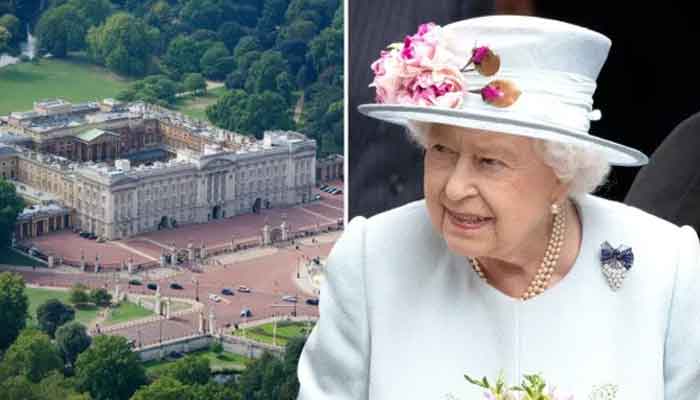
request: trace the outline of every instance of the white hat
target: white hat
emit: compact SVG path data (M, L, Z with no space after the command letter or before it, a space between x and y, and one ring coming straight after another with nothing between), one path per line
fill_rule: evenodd
M359 111L371 117L405 126L411 121L430 122L519 135L580 145L600 150L612 165L635 166L646 164L649 159L638 150L589 134L590 121L599 119L602 114L592 106L597 77L606 59L611 43L606 36L588 29L559 21L534 17L498 15L468 19L442 27L424 23L415 35L406 37L404 44L392 44L372 66L376 76L372 86L376 87L378 103L359 105Z

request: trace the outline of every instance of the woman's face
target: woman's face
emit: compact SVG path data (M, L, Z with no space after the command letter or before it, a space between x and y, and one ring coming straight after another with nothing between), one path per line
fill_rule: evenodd
M431 221L437 231L441 233L452 251L463 256L498 258L507 260L517 256L531 245L542 248L547 239L552 220L551 205L555 202L560 203L566 196L566 188L536 152L533 143L534 139L506 134L489 133L466 128L435 124L431 126L426 142L424 188L427 205Z

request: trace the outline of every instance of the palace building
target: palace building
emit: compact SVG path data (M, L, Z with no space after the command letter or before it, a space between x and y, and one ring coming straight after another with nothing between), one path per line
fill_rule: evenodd
M54 203L62 208L52 207L46 212L29 213L18 224L15 234L18 239L39 235L58 228L76 227L107 239L119 239L145 232L258 211L262 208L290 206L311 201L311 191L316 182L316 142L295 131L267 131L262 140L221 129L160 107L139 102L124 104L112 99L76 104L59 99L36 102L32 111L12 113L0 121L0 171L6 179L14 180L20 194L42 207ZM55 215L52 222L31 227L21 226L30 216ZM30 193L50 196L51 200L31 198Z

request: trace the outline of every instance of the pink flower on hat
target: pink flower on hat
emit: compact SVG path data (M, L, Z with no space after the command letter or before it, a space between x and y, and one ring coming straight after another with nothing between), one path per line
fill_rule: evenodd
M463 99L465 83L462 74L452 61L455 57L445 46L444 39L441 28L433 23L427 23L419 26L418 30L414 35L405 37L403 44L393 44L389 50L380 52L380 58L373 62L371 67L375 75L374 80L370 86L375 88L377 102L382 103L406 104L455 108L460 107Z

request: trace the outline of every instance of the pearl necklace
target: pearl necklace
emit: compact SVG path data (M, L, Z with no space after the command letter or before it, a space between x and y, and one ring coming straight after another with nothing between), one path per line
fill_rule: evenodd
M564 240L565 226L566 220L565 213L563 210L556 214L554 219L553 226L546 252L541 264L534 277L525 291L521 296L521 300L528 300L537 295L542 294L549 284L553 272L558 262ZM477 259L473 257L469 257L470 262L474 270L481 279L487 282L485 275Z

